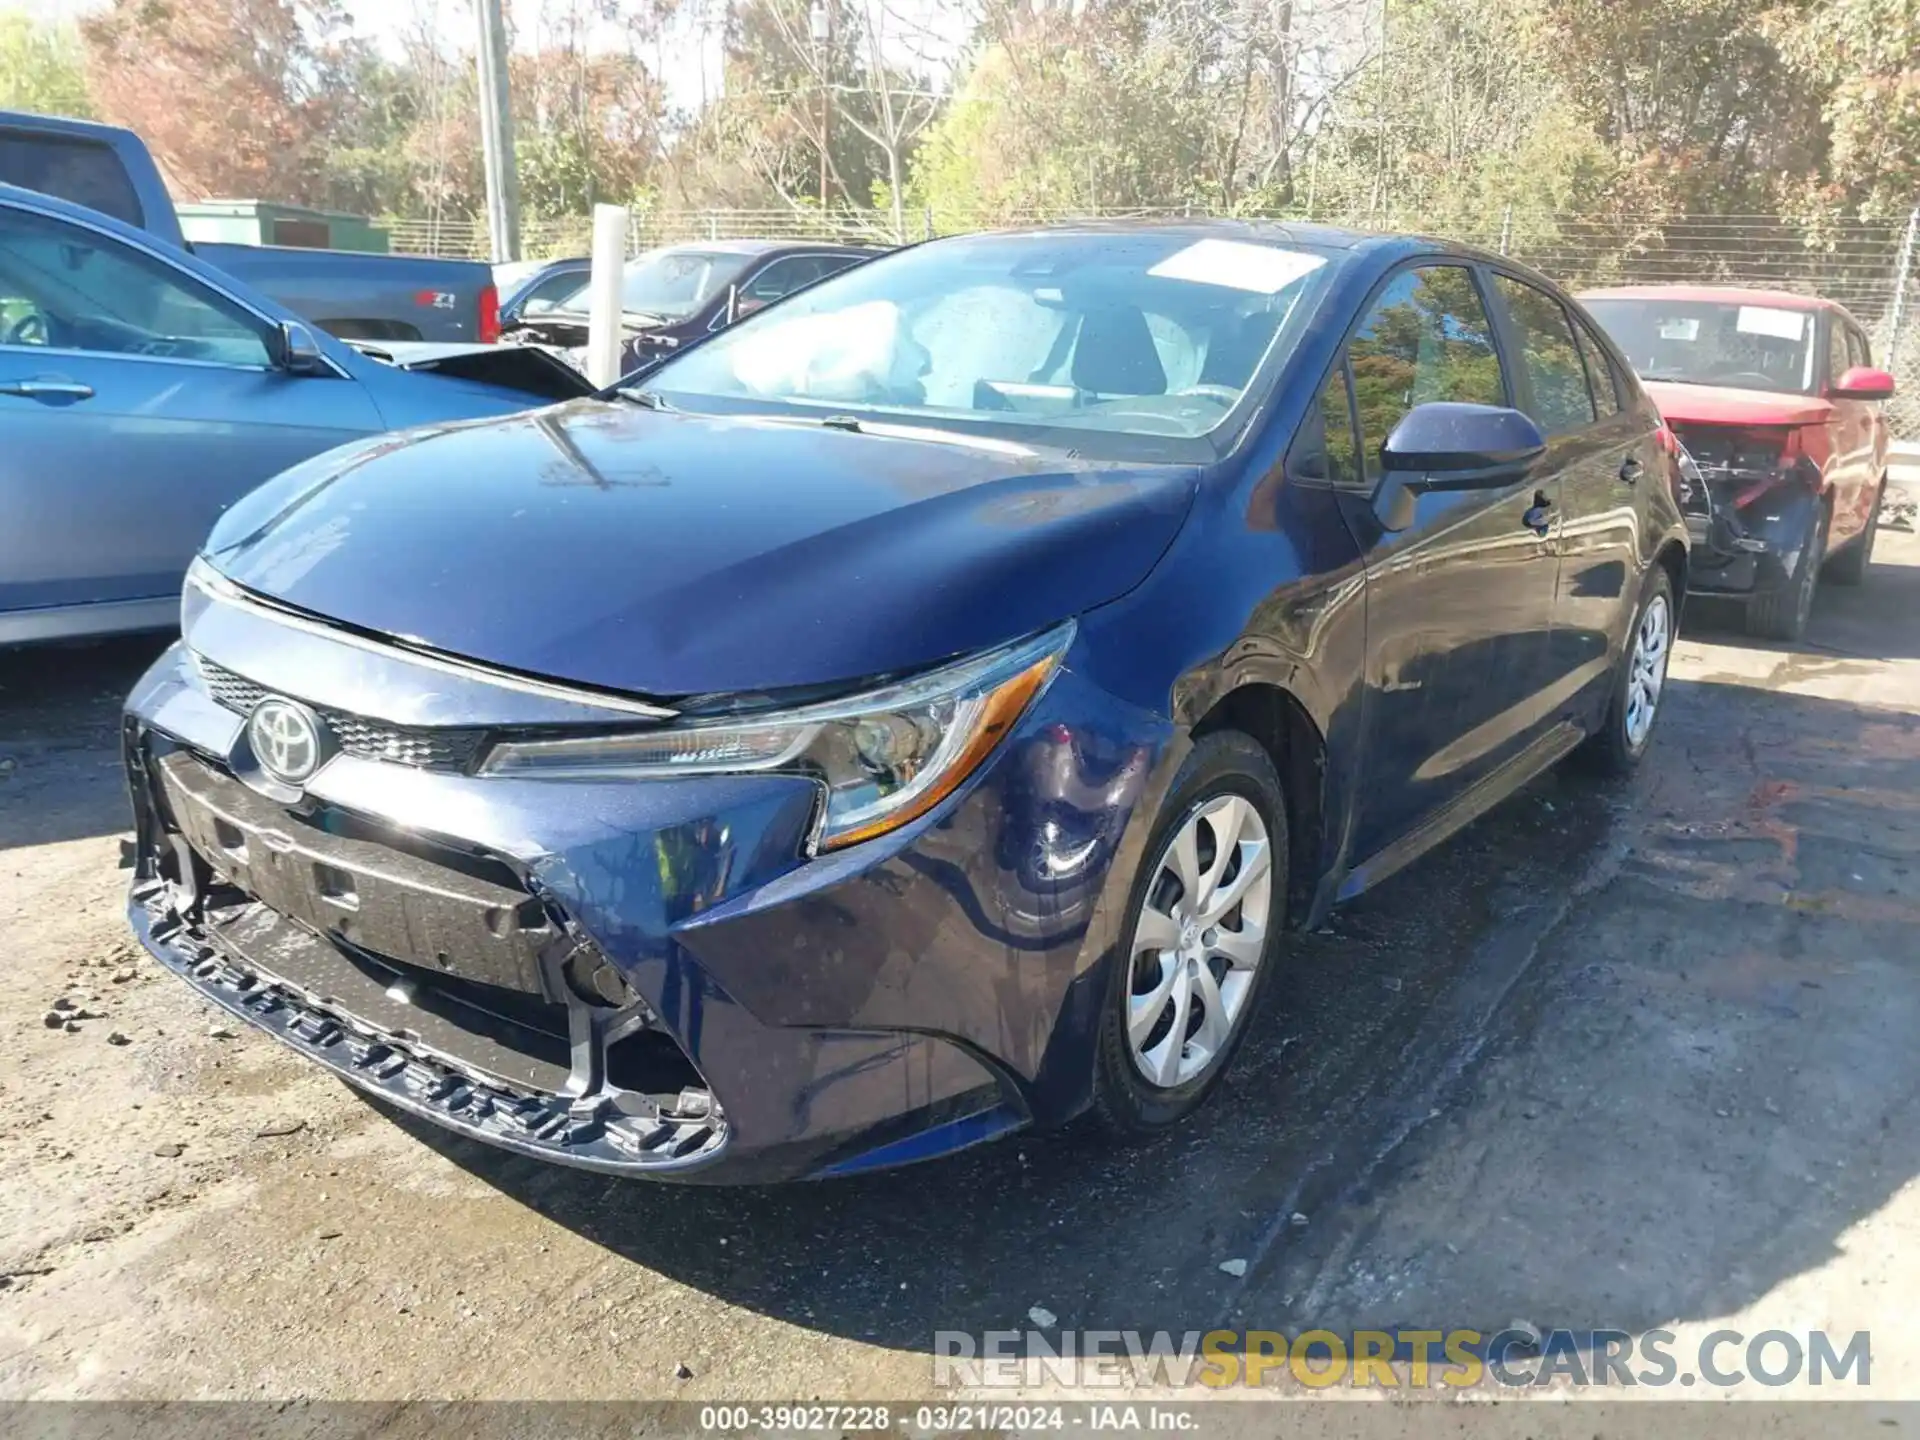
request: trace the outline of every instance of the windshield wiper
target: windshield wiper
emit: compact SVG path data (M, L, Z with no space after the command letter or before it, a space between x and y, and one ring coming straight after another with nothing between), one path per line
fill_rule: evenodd
M614 395L642 408L660 412L670 412L676 408L657 391L635 387L619 387L614 390Z
M819 423L826 428L832 428L858 434L862 431L861 423L858 418L851 415L841 414L826 416Z

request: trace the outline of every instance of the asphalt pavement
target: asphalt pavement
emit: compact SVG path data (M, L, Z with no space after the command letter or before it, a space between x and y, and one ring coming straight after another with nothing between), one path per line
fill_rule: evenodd
M1822 591L1809 641L1795 649L1751 643L1705 606L1691 612L1650 763L1625 787L1551 774L1295 946L1276 1008L1214 1104L1183 1133L1120 1151L1085 1133L1020 1137L935 1165L862 1180L715 1191L609 1180L513 1158L384 1111L260 1037L224 1023L138 952L123 932L115 707L158 641L0 656L0 1025L0 1397L909 1397L933 1394L935 1332L1031 1328L1038 1308L1060 1329L1568 1328L1873 1330L1872 1394L1919 1396L1920 1174L1920 716L1920 540L1889 534L1866 588Z

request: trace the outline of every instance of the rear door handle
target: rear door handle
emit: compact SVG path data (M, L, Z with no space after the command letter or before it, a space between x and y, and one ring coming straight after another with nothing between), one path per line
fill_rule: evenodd
M1643 472L1644 468L1642 461L1636 456L1629 455L1622 463L1618 473L1621 480L1628 484L1635 484Z
M80 382L48 379L28 379L22 380L0 381L0 394L46 401L78 401L92 398L95 393L92 387Z

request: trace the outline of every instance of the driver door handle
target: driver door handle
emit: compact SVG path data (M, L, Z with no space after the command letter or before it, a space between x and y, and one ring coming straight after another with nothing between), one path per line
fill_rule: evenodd
M1643 464L1637 456L1629 455L1622 463L1619 469L1619 478L1624 482L1630 485L1635 483L1643 472Z
M92 387L80 382L52 379L0 380L0 394L46 401L78 401L92 398L95 393Z

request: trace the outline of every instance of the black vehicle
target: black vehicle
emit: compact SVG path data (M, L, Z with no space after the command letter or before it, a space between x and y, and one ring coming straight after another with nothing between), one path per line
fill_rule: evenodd
M510 262L493 265L493 274L501 296L500 315L503 330L513 330L529 317L549 313L581 293L591 271L591 259L584 257L571 257L547 262Z
M732 240L673 245L650 251L629 262L624 269L622 305L623 339L621 369L624 374L815 282L876 257L880 250L823 242ZM588 336L588 278L583 270L573 293L516 311L509 319L505 339L556 346L583 362Z

